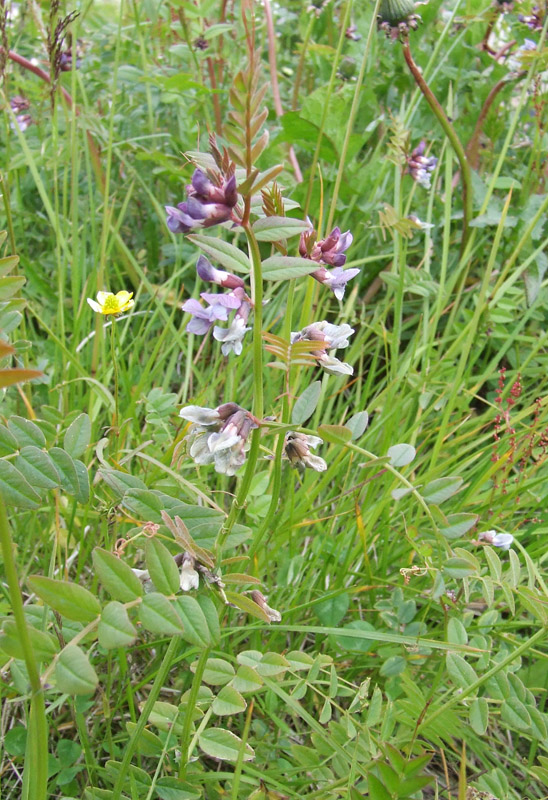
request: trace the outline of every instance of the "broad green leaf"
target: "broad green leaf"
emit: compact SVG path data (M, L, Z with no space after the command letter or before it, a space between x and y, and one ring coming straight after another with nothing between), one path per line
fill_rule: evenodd
M78 502L85 504L89 502L90 494L90 484L88 471L85 465L82 461L76 459L73 461L76 472L78 483L78 490L74 495Z
M4 501L8 504L28 509L35 509L39 508L41 501L40 497L34 490L19 470L9 461L0 460L0 498L0 502Z
M245 253L233 245L212 236L207 236L200 234L187 235L187 239L197 244L199 248L213 258L215 262L230 272L237 272L246 274L250 272L250 264L249 259Z
M176 563L172 555L165 545L158 539L154 537L148 540L145 547L145 552L146 564L153 584L156 590L166 595L172 595L179 591L180 585L180 573Z
M355 440L361 437L367 428L369 420L368 411L361 411L350 417L343 425L352 432L352 439Z
M447 560L443 566L443 575L457 579L466 578L476 573L476 571L470 563L470 562L463 558L454 557Z
M471 705L468 714L468 718L473 731L479 735L477 736L483 736L487 728L489 721L489 706L485 697L477 697Z
M326 425L319 425L318 434L326 441L339 444L344 444L352 439L352 431L345 426L324 424Z
M7 455L16 451L19 447L17 440L13 434L8 428L1 424L0 425L0 455Z
M493 548L487 545L482 549L488 563L492 579L496 581L500 581L502 574L502 564L500 558Z
M183 781L176 777L170 776L160 778L156 784L155 791L160 800L200 800L203 796L200 788L186 781Z
M95 548L92 553L93 562L97 576L105 589L115 600L125 603L135 600L143 595L143 587L140 580L126 563L112 553L102 548Z
M179 635L183 633L183 624L179 615L174 606L164 595L157 592L153 592L145 595L139 609L139 618L142 624L145 628L153 633L162 634L174 634Z
M212 599L206 595L199 594L195 599L202 611L206 620L207 626L209 633L211 644L215 646L219 644L221 635L220 633L219 614Z
M125 494L122 501L122 505L126 508L136 517L140 520L161 523L162 502L159 495L150 490L145 490L138 488L129 488Z
M447 671L453 682L460 688L468 688L468 686L476 681L478 677L473 667L468 664L463 657L457 654L449 652L446 658L446 663Z
M545 742L547 737L547 728L543 714L534 706L529 704L526 708L531 720L531 728L533 737L540 742Z
M146 486L141 479L119 470L109 469L103 467L99 470L99 474L102 479L117 496L118 498L122 498L128 489L135 488L146 491Z
M186 595L177 598L176 603L176 607L182 621L184 630L183 637L186 641L199 647L205 647L212 644L212 639L206 616L197 600L193 597Z
M390 464L394 467L401 467L410 464L414 459L416 455L416 450L412 445L406 444L397 444L389 447L387 454L390 460Z
M154 733L146 728L140 732L137 744L137 752L142 755L147 756L157 756L163 751L163 744L161 739ZM127 733L131 736L134 732L138 723L128 722L126 724Z
M291 420L293 424L298 425L302 424L311 417L315 410L320 397L322 384L321 381L314 381L303 392L296 401L293 408Z
M461 537L476 524L479 518L478 515L469 513L458 513L456 514L448 515L446 519L448 524L440 527L440 532L448 539L455 539Z
M28 587L45 603L67 619L85 623L95 620L101 612L101 607L96 597L88 590L79 584L53 579L45 576L33 575L27 579Z
M247 744L244 745L241 739L234 734L227 730L219 728L208 728L199 737L199 746L206 755L222 760L236 762L243 747L243 760L248 761L253 760L255 756L253 749Z
M218 658L208 658L206 664L202 679L204 683L215 686L221 686L230 682L235 676L235 671L233 667L228 661ZM190 667L195 672L195 664Z
M4 257L0 258L0 276L4 276L11 272L19 262L19 255L9 255ZM0 241L0 246L2 245L5 239L5 234ZM4 230L2 233L3 234L7 233Z
M265 622L270 623L271 621L266 612L248 596L227 590L225 592L228 601L242 611L258 618Z
M245 665L240 665L234 677L231 682L231 684L237 691L242 693L253 692L257 690L262 686L263 682L262 678L258 674L252 667Z
M28 632L31 644L35 657L38 662L49 661L55 656L59 649L58 643L54 637L48 633L37 629L30 625L28 625ZM23 661L25 657L21 642L21 638L16 623L11 617L5 621L0 636L0 648L11 657Z
M0 277L0 302L5 302L19 291L26 282L26 278L17 276Z
M87 695L93 693L98 683L97 675L87 656L81 648L70 643L61 651L56 664L54 672L57 688L62 692L73 695Z
M78 476L74 462L70 455L61 448L55 447L49 450L49 455L60 477L60 485L63 490L72 495L78 494L80 488L79 483Z
M257 673L262 677L267 678L282 674L287 671L290 665L286 658L281 654L274 652L267 652L262 656L261 661L257 664L256 669Z
M286 217L271 216L259 219L252 226L255 236L258 241L275 242L298 235L310 229L309 223L301 220Z
M306 275L318 269L318 264L314 261L305 258L276 255L268 258L262 263L262 275L264 280L288 280Z
M73 458L77 458L83 454L89 445L91 437L91 421L89 416L85 413L81 413L71 424L65 433L63 445L65 451Z
M458 491L464 480L456 475L449 477L443 477L436 480L432 481L425 486L422 492L423 497L428 503L438 505L448 499Z
M239 692L231 686L224 686L214 700L212 704L212 712L218 716L226 716L241 713L247 708L247 703Z
M133 785L135 789L141 795L148 791L152 783L152 779L146 771L134 765L130 765L126 779L129 785ZM113 760L108 760L105 765L106 772L110 775L114 782L120 773L121 762Z
M335 639L338 648L344 651L367 652L376 644L375 639L373 634L370 640L360 637L356 637L352 636L352 631L355 630L362 632L366 632L375 633L375 627L366 621L358 620L355 620L341 627L341 634L336 636Z
M117 601L111 601L104 607L98 626L98 640L100 645L106 649L130 646L137 636L137 632L130 620L126 609L122 604Z
M447 638L450 643L465 645L468 641L468 637L466 629L461 621L457 617L453 617L448 621L447 632Z
M392 795L384 786L380 779L375 776L371 771L368 776L368 798L371 800L392 800Z
M338 626L348 610L350 601L348 593L342 593L338 595L327 599L314 605L313 610L322 625L329 627L334 627Z
M46 452L33 445L29 445L22 448L15 460L15 465L28 481L31 486L44 489L51 489L57 487L60 482L60 477L52 461Z
M39 448L45 447L46 443L45 437L41 429L34 423L20 416L13 416L8 419L8 428L17 441L19 449L25 446L33 445Z
M529 730L531 723L531 718L527 709L523 703L516 697L511 696L503 701L501 708L501 718L509 725L518 730L525 731Z
M366 726L371 727L377 724L381 718L382 712L382 690L377 686L375 686L369 705L366 721Z

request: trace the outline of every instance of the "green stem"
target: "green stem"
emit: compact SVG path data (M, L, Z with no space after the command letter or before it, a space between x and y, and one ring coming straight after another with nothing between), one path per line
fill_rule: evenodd
M193 714L199 689L201 685L203 674L205 670L210 650L206 647L202 652L199 659L194 676L190 692L186 705L185 716L181 738L181 752L178 775L180 781L185 779L189 756L189 743Z
M463 190L463 226L461 248L463 250L467 242L469 234L469 225L473 211L473 198L471 180L471 170L464 149L454 128L437 99L429 87L417 65L414 61L410 50L408 38L402 41L402 46L405 60L418 86L451 143L460 165Z
M116 322L114 316L111 321L111 355L114 383L114 389L115 409L114 422L113 426L114 430L114 436L116 444L116 452L117 448L119 433L119 380L116 356L115 326Z
M48 746L48 728L45 707L45 701L37 664L29 635L17 574L8 520L3 500L0 496L0 544L13 614L17 628L31 687L31 699L28 732L28 742L23 781L22 800L46 800L47 792Z
M122 790L124 786L134 752L146 726L154 705L165 683L177 650L181 641L180 637L174 636L171 640L165 654L148 697L127 745L125 749L117 779L112 794L111 800L120 800Z
M253 324L253 413L260 422L264 413L264 404L262 362L262 306L263 298L262 265L259 246L250 225L246 222L244 229L248 244L250 258L252 263L251 284L251 298L254 311ZM227 518L219 533L217 545L217 563L221 563L223 548L241 510L244 506L255 471L260 449L261 429L257 428L252 433L251 445L247 460L247 464L242 481Z

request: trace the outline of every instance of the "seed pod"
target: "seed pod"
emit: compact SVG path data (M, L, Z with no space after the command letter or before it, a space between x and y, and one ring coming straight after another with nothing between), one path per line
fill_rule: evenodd
M415 3L411 0L382 0L379 10L379 18L382 23L387 23L391 26L406 22L414 15L415 9Z

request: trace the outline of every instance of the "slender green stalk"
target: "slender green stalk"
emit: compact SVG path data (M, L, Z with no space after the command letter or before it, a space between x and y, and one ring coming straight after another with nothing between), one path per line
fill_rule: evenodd
M113 426L116 445L115 449L117 452L117 447L119 435L119 378L116 354L116 321L114 316L111 321L111 330L110 345L114 384L114 392L115 408Z
M181 736L181 753L178 774L179 780L184 780L188 764L190 732L192 724L193 714L199 689L201 685L209 654L209 648L205 648L202 652L199 659L193 679L186 707L183 729Z
M464 149L454 128L437 99L426 82L411 53L408 38L405 38L402 43L404 58L418 86L450 141L459 162L463 187L463 227L461 248L465 248L469 234L469 225L473 211L473 198L470 167Z
M48 771L48 727L45 709L45 701L38 668L28 629L18 580L13 548L4 500L0 495L0 544L13 615L16 624L28 674L31 691L30 716L28 730L28 741L23 782L23 800L46 800Z
M168 676L181 641L180 637L174 635L171 639L147 699L134 729L126 746L112 795L111 800L120 800L133 755L151 714L154 704L157 700Z

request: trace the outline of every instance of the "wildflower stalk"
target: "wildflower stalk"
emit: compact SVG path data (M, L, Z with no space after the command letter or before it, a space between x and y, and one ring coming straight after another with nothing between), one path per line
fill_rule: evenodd
M0 496L0 546L4 563L4 569L14 618L28 674L31 692L29 725L28 726L28 743L26 753L26 765L23 778L22 796L23 800L46 800L47 793L48 745L48 727L46 715L44 695L34 651L31 643L19 585L8 520L3 499Z
M115 319L113 318L111 322L111 335L110 339L111 349L111 357L113 369L114 385L114 393L115 405L114 422L113 424L115 440L117 444L119 433L119 380L117 363L116 359L115 332Z
M250 224L247 220L243 226L247 240L250 258L252 264L251 281L251 297L253 308L253 414L261 421L264 411L262 339L262 306L263 298L262 265L259 246ZM217 544L217 562L221 563L223 547L238 517L240 511L244 506L254 474L259 454L261 432L260 428L256 428L251 434L251 445L243 478L237 494L234 499L226 521L219 533Z
M463 226L461 248L464 249L469 235L469 224L472 217L473 201L470 166L463 147L454 128L437 99L426 82L410 51L409 41L407 37L402 40L402 47L405 60L418 86L451 143L460 165L463 188Z
M186 706L185 715L181 737L181 753L178 774L179 780L185 779L189 755L189 745L193 714L195 707L199 689L202 683L202 679L208 660L210 649L206 646L201 654L197 664Z

